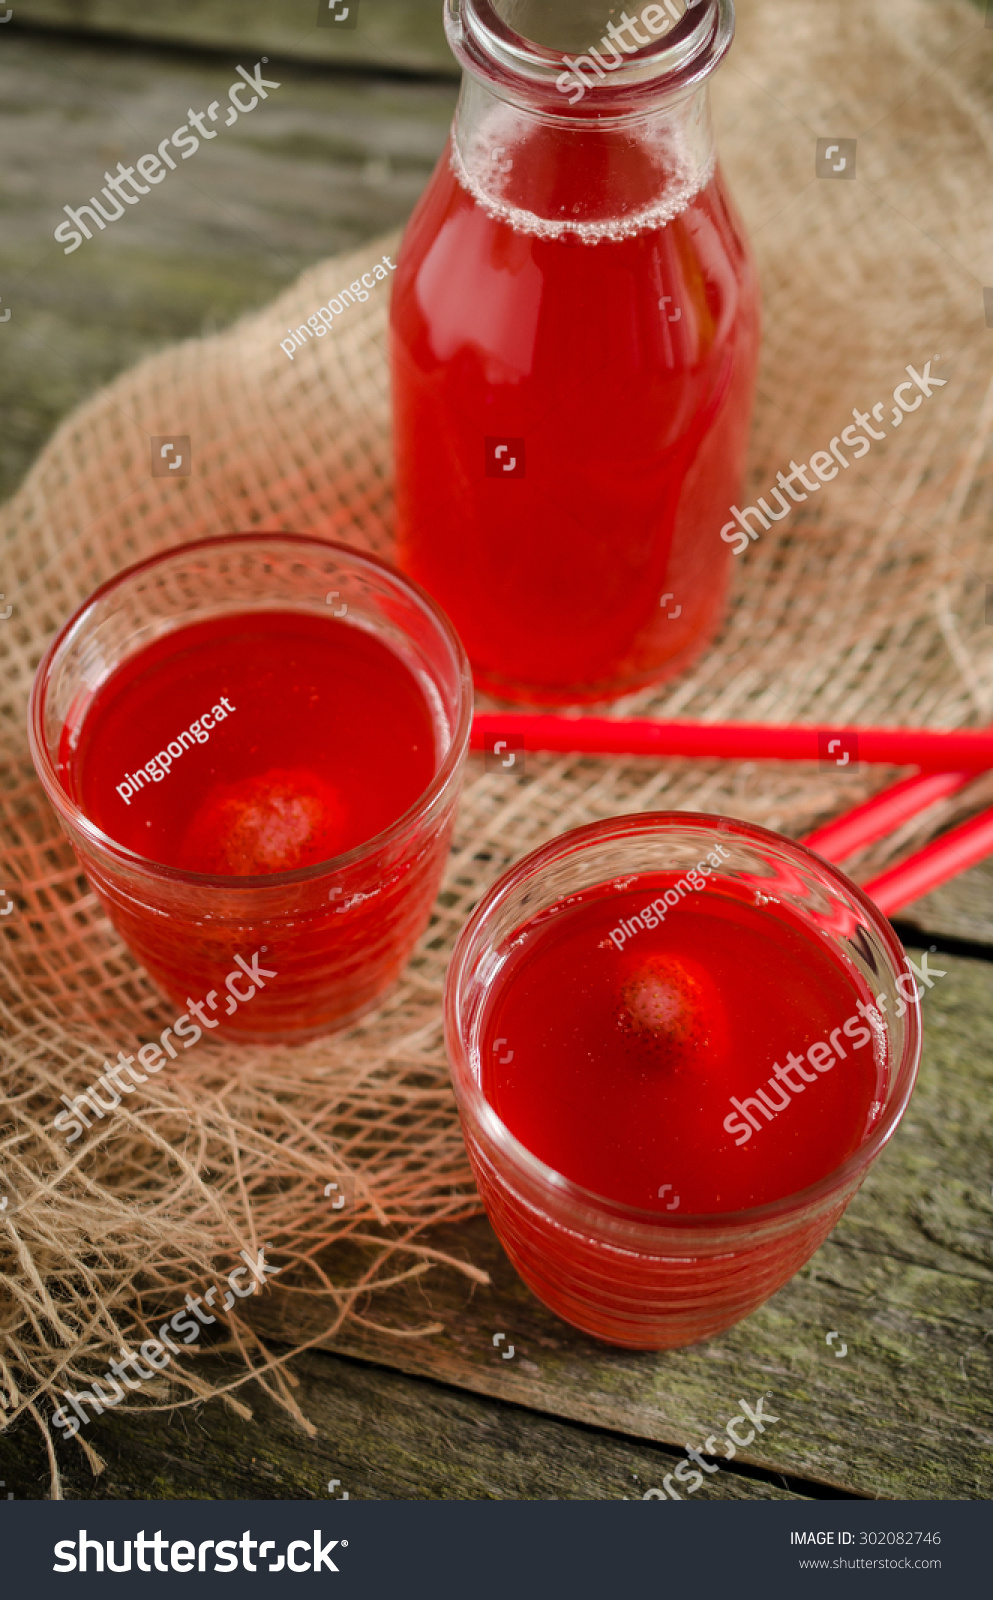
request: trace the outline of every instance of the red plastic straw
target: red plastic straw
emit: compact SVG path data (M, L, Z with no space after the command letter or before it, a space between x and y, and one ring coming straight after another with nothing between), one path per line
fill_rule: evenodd
M936 840L901 863L861 886L886 916L891 916L913 901L931 892L950 879L967 870L993 852L993 809L989 809Z
M993 767L993 732L985 730L943 732L934 730L691 722L506 713L476 713L471 742L473 750L492 750L501 739L505 749L608 755L616 754L754 760L819 760L828 755L824 742L834 739L858 762L916 766L927 770L902 781L808 836L804 842L828 860L839 861L878 839L931 804L959 790L979 772ZM993 807L861 886L887 917L993 854Z
M677 756L700 759L787 760L815 761L828 756L827 743L835 739L842 754L851 751L851 761L918 767L933 772L977 772L993 767L993 732L988 730L944 731L897 728L808 726L581 717L500 712L475 715L471 748L491 751L498 740L507 749L611 755Z
M951 772L917 775L903 780L805 837L802 842L829 861L842 862L859 850L887 836L900 825L916 816L932 804L953 794L974 780L975 773Z

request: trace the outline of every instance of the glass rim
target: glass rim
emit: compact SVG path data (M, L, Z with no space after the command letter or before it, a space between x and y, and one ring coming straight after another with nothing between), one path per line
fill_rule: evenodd
M564 102L555 81L570 70L573 58L567 52L540 45L519 33L499 16L492 0L446 0L444 24L449 45L460 65L502 97L544 112L568 126L580 122L601 123L648 111L661 94L668 96L692 90L720 64L732 44L735 29L734 0L687 0L687 10L665 35L637 48L609 80L597 84L588 105L585 97L576 105ZM598 39L578 56L602 42Z
M47 796L61 818L82 834L87 843L122 863L151 876L194 887L211 887L234 893L283 888L308 883L346 870L390 845L433 807L449 787L461 765L469 743L474 702L471 668L462 641L446 613L422 586L381 557L337 541L280 530L218 534L176 545L135 562L99 585L63 624L42 656L32 681L27 714L30 755ZM449 747L432 780L410 806L386 828L347 851L321 862L278 873L243 876L200 873L158 862L122 844L96 826L63 787L49 752L43 724L51 672L60 654L96 603L143 571L187 555L222 546L248 545L274 540L344 556L359 566L373 569L416 600L451 648L459 686L459 701Z
M481 899L459 935L445 976L444 1019L449 1065L457 1100L463 1102L494 1144L537 1189L577 1208L596 1226L626 1224L654 1243L682 1236L694 1229L712 1236L798 1220L805 1214L829 1207L833 1199L855 1187L893 1135L905 1111L917 1079L922 1043L920 1000L906 1001L907 1026L901 1059L892 1072L893 1091L878 1124L850 1156L814 1183L761 1205L729 1211L684 1213L677 1218L609 1198L569 1179L543 1161L514 1136L487 1099L473 1073L464 1030L463 1005L474 941L493 913L524 882L537 876L544 867L599 843L639 834L650 836L673 828L695 827L712 834L729 834L760 846L771 844L800 862L811 862L858 906L874 929L895 977L904 971L904 948L888 920L863 891L833 864L796 841L755 824L721 814L685 811L655 811L609 818L561 833L507 868Z

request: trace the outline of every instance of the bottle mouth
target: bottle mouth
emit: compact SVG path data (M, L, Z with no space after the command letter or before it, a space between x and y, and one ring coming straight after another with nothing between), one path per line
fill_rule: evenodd
M446 0L445 27L450 47L463 69L484 82L495 95L570 124L580 120L597 122L655 108L659 96L690 91L713 71L729 49L734 33L734 0L684 0L685 11L675 19L668 5L632 3L633 16L622 10L622 26L607 21L602 35L573 53L542 46L516 32L498 13L494 0Z

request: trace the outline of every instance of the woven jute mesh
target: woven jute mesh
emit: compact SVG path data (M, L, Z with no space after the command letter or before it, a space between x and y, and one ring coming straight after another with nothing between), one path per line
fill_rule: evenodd
M197 1046L69 1148L51 1126L62 1093L79 1093L118 1054L157 1034L173 1014L106 921L55 821L28 758L24 718L32 675L52 634L97 585L140 557L218 531L290 529L334 537L391 555L390 414L384 340L389 288L385 283L289 360L279 341L385 254L395 261L393 237L311 269L272 305L221 335L169 349L123 375L61 425L0 521L2 720L0 871L2 924L3 1106L0 1235L0 1385L6 1423L28 1409L43 1428L62 1391L101 1375L112 1357L154 1333L157 1319L261 1246L281 1269L268 1294L324 1296L329 1335L347 1318L375 1318L375 1287L412 1271L476 1269L438 1261L423 1230L477 1210L441 1049L440 1000L447 956L470 908L506 865L562 830L614 814L658 807L719 811L799 834L896 776L880 769L835 775L812 767L529 756L524 776L470 771L446 883L432 922L401 984L360 1028L298 1049ZM745 505L874 405L880 440L737 559L731 610L719 641L688 675L617 709L704 718L965 725L993 715L993 631L986 608L993 470L993 334L984 317L982 264L993 260L989 175L993 143L993 36L965 0L743 0L737 43L713 91L723 162L755 246L764 292L765 337ZM286 1353L266 1351L233 1307L220 1324L243 1359L227 1395L254 1372L297 1417ZM189 1359L127 1403L189 1404L210 1391ZM856 180L815 178L816 138L857 138ZM192 476L151 477L150 438L181 434L192 440ZM894 426L893 388L927 363L946 383ZM855 867L863 873L928 836L957 813L938 807ZM394 1328L397 1336L431 1337L430 1325Z

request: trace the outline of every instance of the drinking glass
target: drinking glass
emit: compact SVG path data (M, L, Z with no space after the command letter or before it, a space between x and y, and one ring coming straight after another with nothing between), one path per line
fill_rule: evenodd
M38 667L29 706L29 737L35 767L92 888L123 940L163 992L185 1011L189 998L224 989L224 975L262 950L261 969L277 975L252 985L251 1002L219 1014L218 1036L259 1043L297 1042L347 1025L375 1005L400 973L428 921L445 864L465 766L472 711L472 681L464 650L450 622L429 596L382 560L340 544L297 534L277 532L221 536L167 550L124 571L99 588L61 629ZM136 652L193 623L234 613L280 610L329 616L331 610L392 648L414 675L432 710L437 742L436 774L414 805L381 833L331 860L285 872L242 877L197 873L157 863L116 842L88 819L67 787L58 756L67 718L77 727L106 679ZM249 978L241 976L239 994L248 993Z
M720 816L662 811L608 820L564 834L510 868L482 899L460 936L449 968L445 997L445 1029L451 1072L470 1161L489 1218L518 1273L541 1300L566 1321L601 1340L636 1349L658 1349L694 1343L720 1333L752 1312L780 1288L816 1251L844 1211L900 1121L914 1085L921 1050L920 1002L900 944L888 921L842 872L800 845L765 829ZM835 1169L799 1191L748 1210L698 1215L648 1212L589 1191L543 1163L517 1140L488 1103L481 1089L480 1038L487 1005L516 932L544 909L593 886L650 872L685 871L719 844L729 857L708 881L732 880L793 910L814 940L832 945L882 999L888 1043L888 1071L878 1093L882 1110L861 1145Z

